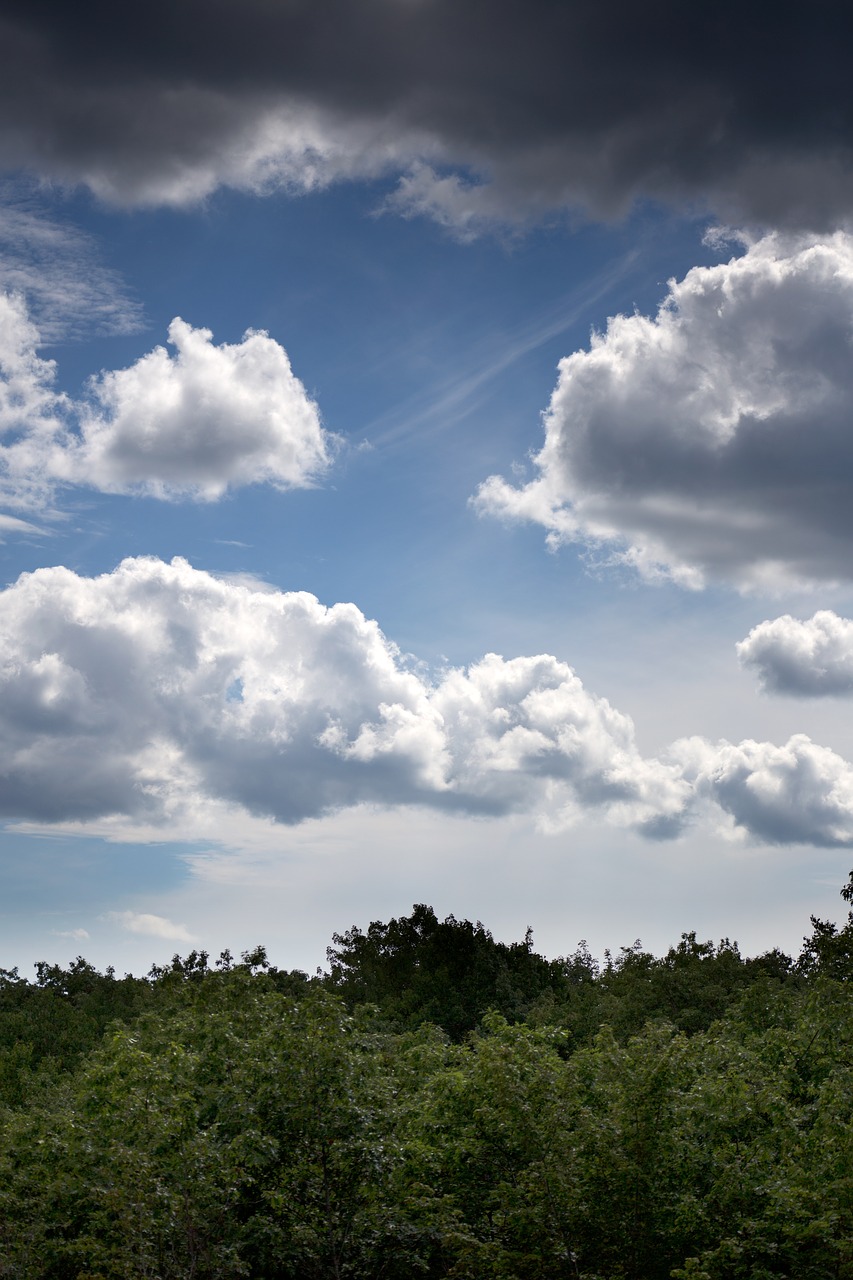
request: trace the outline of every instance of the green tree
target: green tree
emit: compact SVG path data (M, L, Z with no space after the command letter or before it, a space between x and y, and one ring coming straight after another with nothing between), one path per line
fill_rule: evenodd
M355 926L343 934L335 934L327 952L330 988L340 994L351 1008L364 1003L376 1005L395 1028L412 1029L424 1022L435 1023L457 1041L474 1029L488 1010L495 1009L511 1020L521 1020L546 991L561 992L564 986L560 962L551 964L533 951L530 931L522 943L506 944L496 942L482 924L456 920L452 915L440 922L431 907L416 903L409 917L392 918L387 924L374 920L365 933Z
M99 1042L106 1028L114 1021L130 1021L149 1005L151 994L149 982L128 976L118 980L111 968L104 975L79 956L67 969L41 962L36 965L36 981L32 983L21 977L16 969L0 971L0 1100L19 1106L26 1098L34 1072L66 1071L70 1069Z

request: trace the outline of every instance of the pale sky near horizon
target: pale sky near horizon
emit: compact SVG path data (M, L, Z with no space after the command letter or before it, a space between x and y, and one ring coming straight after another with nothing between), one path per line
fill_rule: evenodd
M779 6L772 48L755 8L687 15L683 6L466 0L176 2L124 9L4 0L0 210L0 968L75 956L136 973L180 950L266 947L276 964L314 970L334 931L409 912L414 902L480 921L507 942L533 927L535 948L549 955L642 943L660 953L684 931L738 940L744 952L798 948L812 914L843 918L838 892L853 864L853 557L853 107L840 6Z

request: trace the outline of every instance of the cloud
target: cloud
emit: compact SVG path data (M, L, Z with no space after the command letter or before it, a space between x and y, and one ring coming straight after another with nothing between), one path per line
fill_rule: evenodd
M193 936L184 925L175 923L163 916L147 913L139 913L128 910L109 913L106 918L117 923L130 932L141 935L182 942L193 942Z
M38 355L39 332L29 318L22 296L0 294L0 501L18 508L45 508L52 499L54 485L49 472L49 456L63 446L69 400L54 389L55 363ZM15 517L3 515L0 527L7 532L32 532L36 527Z
M62 182L82 182L102 196L125 203L184 202L202 198L221 184L262 191L278 186L306 191L339 178L401 173L400 200L430 205L468 227L486 203L503 218L519 219L569 205L611 217L642 196L684 203L707 202L729 219L824 228L848 215L853 197L850 128L853 105L843 24L788 2L775 6L771 40L761 13L725 2L698 14L671 0L641 9L625 0L603 7L588 0L561 6L542 0L384 0L276 5L257 0L219 5L215 24L202 0L163 1L105 16L100 7L71 12L57 1L36 5L10 0L2 18L7 73L0 88L0 163ZM425 165L459 185L427 192Z
M132 333L141 327L141 307L129 297L118 275L101 264L94 241L80 230L53 220L42 210L37 200L18 184L0 184L0 291L22 297L42 342L56 341L93 332Z
M499 189L485 181L471 181L454 172L438 173L432 166L417 160L400 179L395 188L382 204L381 211L401 214L405 218L425 217L443 227L456 239L464 243L475 240L485 232L500 228L503 223L524 220L528 213L522 201L516 210L509 208Z
M740 663L756 671L761 687L768 692L802 697L853 696L853 621L841 617L829 610L818 611L810 620L799 620L787 615L759 623L736 647Z
M29 534L39 537L45 536L46 531L27 521L0 512L0 542L4 541L2 533Z
M90 936L89 932L83 928L77 928L69 930L52 930L53 936L65 938L77 941L89 940Z
M443 727L453 786L464 794L486 801L495 811L528 808L532 791L555 827L568 824L576 811L603 808L615 821L662 833L669 824L674 832L681 823L685 792L678 779L655 762L638 756L631 719L611 707L607 700L588 693L571 668L548 654L507 660L491 653L466 671L450 670L431 693L430 702Z
M285 350L264 332L249 330L240 343L214 345L210 330L196 329L176 317L168 332L175 356L159 346L126 369L104 372L90 381L87 399L77 402L54 391L55 363L37 355L40 336L21 296L0 295L0 496L16 506L43 507L51 501L58 485L74 484L113 493L141 493L160 498L218 499L229 488L265 482L283 489L311 486L331 462L337 439L323 429L317 407L293 373Z
M88 580L62 568L37 570L0 594L0 814L46 822L93 819L114 813L161 824L209 801L223 801L289 824L360 803L424 805L478 815L533 811L544 821L563 826L577 809L591 809L614 821L644 828L677 827L687 792L674 767L639 756L630 720L588 691L569 667L550 656L504 660L492 654L467 670L449 670L432 685L411 671L377 626L350 603L325 607L307 593L273 593L194 571L185 561L127 560L111 574Z
M50 421L64 400L54 392L55 362L43 359L36 353L41 338L37 328L29 319L25 303L21 295L0 294L0 421L0 433L6 435L30 431L34 424Z
M648 577L663 575L696 587L711 579L747 586L851 579L849 547L853 528L853 434L853 236L841 233L806 239L771 235L747 245L744 254L718 266L693 268L682 281L672 281L656 317L618 315L583 349L560 361L558 382L545 417L545 445L533 460L539 475L518 489L493 475L480 487L475 502L483 513L537 522L547 529L550 544L580 540L606 559L632 565Z
M586 688L571 668L550 654L507 659L491 654L465 669L451 668L428 680L353 603L324 607L309 593L272 591L198 572L182 560L132 559L102 577L86 579L65 568L39 569L0 593L0 816L37 823L94 824L117 818L154 833L207 828L205 815L224 810L294 824L348 808L410 806L475 816L532 815L544 830L560 830L585 815L656 837L674 836L708 808L758 841L776 843L853 844L853 770L843 759L799 736L781 748L768 743L712 744L698 738L676 743L664 760L641 756L630 719Z
M671 758L678 761L695 789L697 799L705 799L718 806L732 819L735 829L760 842L783 845L801 843L830 847L853 845L853 766L829 749L814 744L807 736L799 733L782 746L748 740L736 745L723 741L713 745L698 737L678 742L671 749Z
M263 482L285 488L308 487L330 463L332 438L322 429L318 409L292 371L285 350L264 332L249 330L239 344L214 345L209 329L196 329L177 317L169 326L169 340L176 350L174 357L160 346L126 369L101 374L90 383L91 403L80 408L82 441L78 447L63 449L51 463L56 475L109 492L143 491L158 497L192 496L215 500L229 487Z

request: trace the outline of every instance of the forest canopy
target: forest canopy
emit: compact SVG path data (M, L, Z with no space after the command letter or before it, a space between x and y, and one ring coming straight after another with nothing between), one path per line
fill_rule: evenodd
M535 953L532 935L512 945L496 941L486 927L415 904L410 915L333 935L326 971L312 976L271 966L263 947L235 958L192 952L139 978L99 972L80 957L66 968L39 963L34 981L0 970L0 1277L75 1280L376 1277L494 1277L503 1280L816 1280L853 1279L853 911L842 927L815 918L798 958L776 951L746 959L728 939L714 945L688 932L660 958L634 944L597 963L584 945L554 961ZM853 902L853 875L842 896Z

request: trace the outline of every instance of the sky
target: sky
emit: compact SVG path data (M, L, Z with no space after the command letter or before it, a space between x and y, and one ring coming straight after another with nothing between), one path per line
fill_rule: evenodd
M85 958L136 974L180 951L266 948L275 964L315 971L334 932L407 913L417 901L474 921L550 956L642 944L660 954L688 929L755 954L776 946L796 954L812 913L837 920L853 852L853 104L841 4L777 5L771 30L752 6L538 0L152 0L145 7L2 0L0 167L0 968Z

